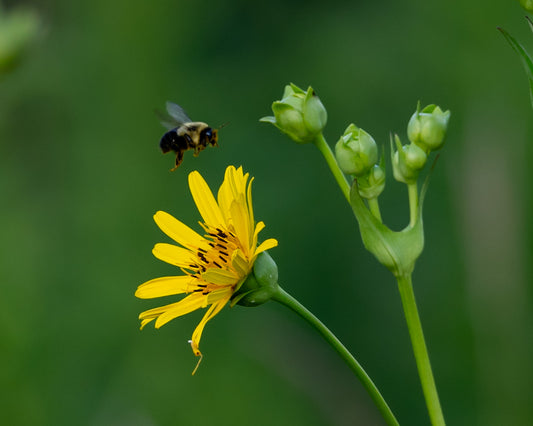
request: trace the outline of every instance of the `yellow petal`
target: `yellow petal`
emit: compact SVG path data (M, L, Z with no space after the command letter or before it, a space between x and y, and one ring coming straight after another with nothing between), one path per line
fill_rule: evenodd
M135 296L142 299L161 297L189 292L195 280L189 276L185 275L186 276L172 276L153 279L142 284L138 287L135 293Z
M254 180L253 176L248 184L246 202L249 215L249 223L253 226L254 222L255 224L253 211L252 196L252 183Z
M189 313L202 307L205 302L206 296L199 293L193 293L180 301L176 303L171 305L167 305L165 312L158 316L156 320L155 327L159 328L168 322L178 317Z
M230 293L228 296L220 300L212 305L206 313L194 331L192 337L191 341L191 345L192 349L196 356L201 356L201 353L199 349L199 345L202 334L205 326L208 321L220 312L221 309L226 305L232 295Z
M237 249L232 253L231 262L233 267L241 277L247 276L251 269L252 265L244 255L241 250Z
M192 253L189 249L185 249L171 244L163 243L159 243L154 246L152 251L153 255L160 260L173 265L177 266L181 268L187 268L196 263L197 257L193 251Z
M210 268L201 274L202 280L212 284L221 285L232 285L239 281L239 277L234 272L227 270L216 268Z
M217 303L221 300L231 296L234 292L233 287L229 287L225 286L227 287L222 287L211 291L207 296L207 305Z
M154 220L161 230L168 236L183 246L195 250L199 247L205 248L206 243L204 238L187 226L166 212L158 211L154 216Z
M217 197L219 207L227 223L231 216L230 211L230 207L233 200L233 193L230 185L229 178L230 170L235 168L233 166L229 166L226 170L224 180L219 189Z
M244 197L246 192L246 183L248 178L248 174L243 175L242 167L236 170L234 167L231 166L226 169L224 184L226 184L231 195L231 200L241 203L245 201Z
M143 312L139 315L139 320L141 318L142 322L141 329L146 324L156 318L167 310L178 304L180 302L176 302L171 304L170 304L159 307L153 308Z
M241 243L244 253L247 257L249 255L249 251L251 244L250 225L248 221L249 217L242 204L234 201L230 207L231 216L236 235Z
M251 246L253 248L257 246L259 232L265 228L265 224L261 221L260 222L256 224L252 239Z
M141 322L140 330L141 328L141 330L149 323L155 319L153 318L146 318L148 319L143 319Z
M266 240L258 246L255 252L256 255L262 252L270 249L277 246L278 245L278 241L277 240L272 238L273 239L268 239Z
M225 224L224 218L214 197L209 187L198 171L195 171L189 174L189 185L191 193L204 222L214 227L217 227Z

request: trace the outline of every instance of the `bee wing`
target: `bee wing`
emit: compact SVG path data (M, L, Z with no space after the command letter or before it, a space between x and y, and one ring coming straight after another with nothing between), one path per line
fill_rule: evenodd
M174 102L167 101L166 106L168 114L175 120L181 124L179 125L192 121L188 116L182 107L177 104L173 103Z
M155 109L154 111L158 118L159 118L160 122L167 130L171 130L175 128L180 127L183 123L184 122L178 121L172 117L166 112L160 111L162 110Z

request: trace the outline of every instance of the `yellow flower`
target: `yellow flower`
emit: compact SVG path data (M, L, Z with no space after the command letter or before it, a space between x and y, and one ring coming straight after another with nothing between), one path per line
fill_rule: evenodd
M190 342L194 354L201 357L199 343L206 323L222 309L240 287L250 272L259 253L277 246L276 239L268 239L258 246L258 234L265 226L263 222L255 223L252 205L251 186L253 178L248 182L249 174L244 174L242 169L229 166L226 170L224 180L218 191L217 201L202 176L196 171L189 174L189 184L192 196L203 219L200 223L205 232L203 237L167 213L159 210L154 216L154 220L161 230L181 246L163 243L155 244L153 251L154 256L163 261L179 267L185 275L156 278L140 285L135 294L139 298L146 299L186 293L190 294L178 302L145 311L140 314L141 329L148 323L155 319L155 327L158 328L175 318L184 315L200 308L209 308L193 333Z

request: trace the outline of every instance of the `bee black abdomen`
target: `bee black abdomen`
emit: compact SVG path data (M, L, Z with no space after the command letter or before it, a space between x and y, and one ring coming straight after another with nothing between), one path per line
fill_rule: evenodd
M160 147L164 154L171 150L174 143L174 139L177 138L177 134L175 130L171 130L171 131L166 132L163 136L160 141Z
M160 141L160 147L163 153L166 153L172 150L174 152L187 149L187 141L181 136L177 135L177 128L169 131L164 134Z

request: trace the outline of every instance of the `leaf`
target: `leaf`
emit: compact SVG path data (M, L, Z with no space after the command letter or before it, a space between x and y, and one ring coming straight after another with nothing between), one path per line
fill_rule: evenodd
M530 89L530 96L532 105L533 107L533 61L521 44L508 33L508 32L501 28L497 28L503 35L516 53L518 54L525 69L528 77ZM532 26L531 21L527 20Z

